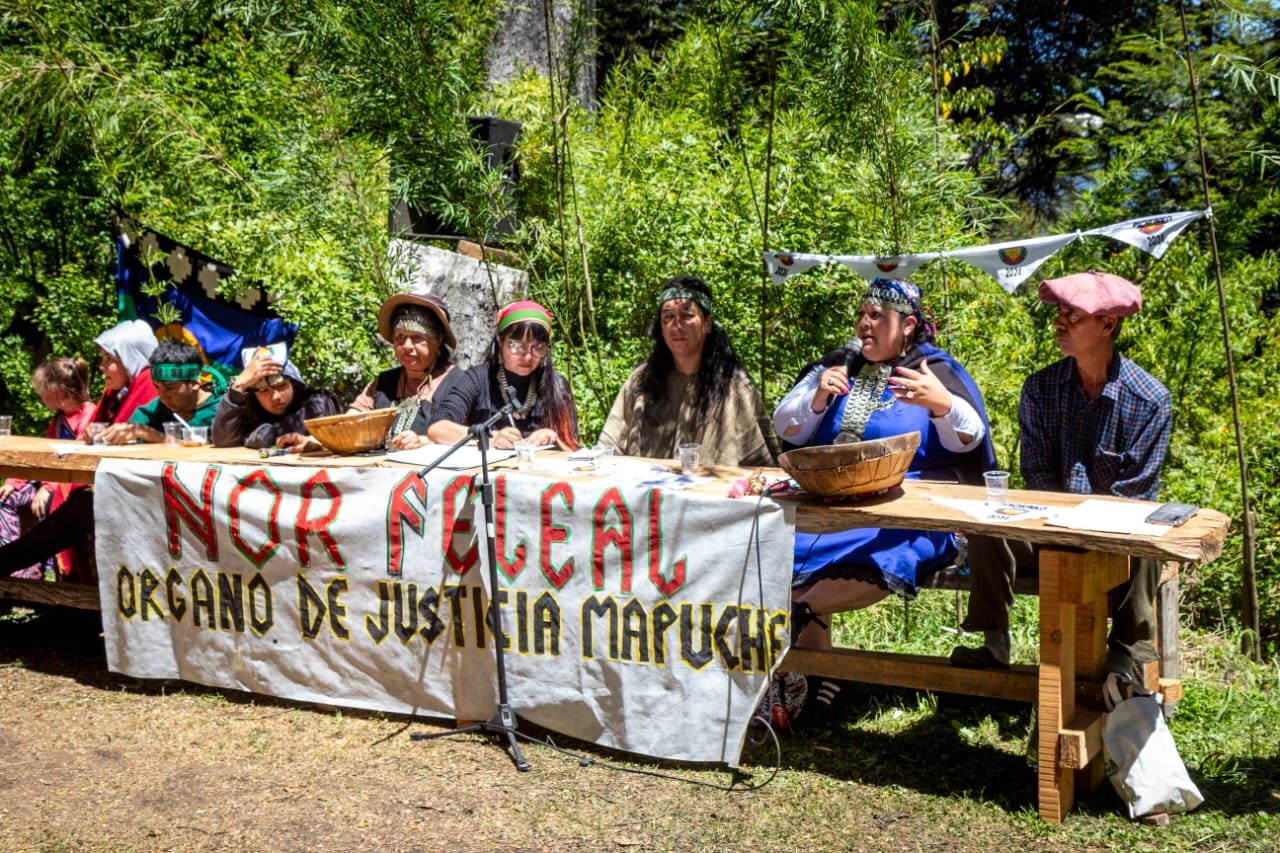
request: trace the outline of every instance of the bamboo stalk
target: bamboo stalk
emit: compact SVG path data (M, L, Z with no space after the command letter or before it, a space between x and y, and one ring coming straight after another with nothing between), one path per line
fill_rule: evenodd
M1209 212L1207 218L1229 384L1241 488L1243 522L1242 621L1251 634L1244 639L1243 652L1251 653L1256 662L1261 660L1260 623L1255 563L1256 548L1254 522L1249 493L1248 472L1239 409L1238 389L1231 343L1230 326L1226 303L1221 262L1211 208L1211 201L1207 175L1207 161L1200 111L1199 90L1186 18L1184 0L1179 0L1179 13L1184 41L1184 55L1189 77L1200 165L1201 184L1205 207Z

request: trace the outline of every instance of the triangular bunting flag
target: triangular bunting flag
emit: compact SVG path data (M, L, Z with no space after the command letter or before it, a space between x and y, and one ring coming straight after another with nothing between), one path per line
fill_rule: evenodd
M1036 269L1062 248L1076 240L1080 234L1076 233L1028 239L944 252L940 256L960 259L980 269L995 278L1003 289L1012 293L1020 283L1033 275Z
M1085 231L1084 235L1101 235L1131 245L1151 255L1157 259L1161 258L1171 243L1189 224L1204 215L1204 211L1184 211L1156 216L1138 218Z
M827 255L793 253L789 252L763 252L763 258L767 269L775 285L781 285L787 278L804 272L819 264L830 262L831 257Z
M832 256L830 259L847 267L860 277L869 281L879 277L905 279L912 275L921 265L940 256L936 253L893 256L850 255Z

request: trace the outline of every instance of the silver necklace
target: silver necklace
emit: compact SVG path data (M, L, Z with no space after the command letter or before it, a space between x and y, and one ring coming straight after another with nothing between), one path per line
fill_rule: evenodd
M840 429L834 441L835 445L861 441L868 421L875 412L886 410L893 405L893 399L881 400L888 383L888 379L893 370L892 365L865 363L851 384L843 414Z

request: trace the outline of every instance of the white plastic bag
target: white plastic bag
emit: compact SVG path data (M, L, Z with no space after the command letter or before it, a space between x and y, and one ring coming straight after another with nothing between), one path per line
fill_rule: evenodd
M1120 676L1111 673L1105 682L1104 695L1108 709L1102 731L1105 771L1116 791L1125 802L1131 819L1159 813L1173 814L1192 810L1203 802L1203 796L1189 777L1166 723L1160 695L1138 695L1123 701L1119 687Z

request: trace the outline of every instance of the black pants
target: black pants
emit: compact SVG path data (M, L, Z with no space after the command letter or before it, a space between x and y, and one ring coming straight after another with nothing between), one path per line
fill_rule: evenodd
M83 548L92 565L93 509L93 491L90 487L71 491L64 503L16 540L0 547L0 576L6 576L29 565L40 563L69 548ZM72 581L89 582L93 577L67 578Z

